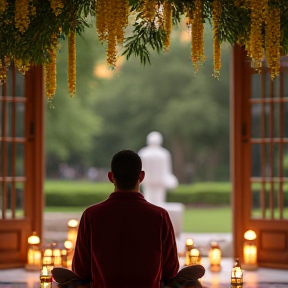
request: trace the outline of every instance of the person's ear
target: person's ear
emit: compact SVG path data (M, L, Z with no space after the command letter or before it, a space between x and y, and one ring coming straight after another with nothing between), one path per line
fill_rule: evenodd
M111 171L109 171L108 174L108 178L110 181L110 182L114 183L113 175Z
M142 182L145 177L145 171L141 171L139 175L140 184Z

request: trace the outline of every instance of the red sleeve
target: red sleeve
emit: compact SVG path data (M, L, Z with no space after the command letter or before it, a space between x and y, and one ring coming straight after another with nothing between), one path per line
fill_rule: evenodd
M176 276L177 273L179 269L179 263L176 243L175 238L174 230L170 219L167 211L164 212L166 212L163 220L162 235L162 281L166 281Z
M77 240L76 242L74 256L72 262L72 271L76 274L83 280L90 281L92 280L91 266L91 262L90 239L90 233L89 224L88 220L87 213L84 211L79 224Z

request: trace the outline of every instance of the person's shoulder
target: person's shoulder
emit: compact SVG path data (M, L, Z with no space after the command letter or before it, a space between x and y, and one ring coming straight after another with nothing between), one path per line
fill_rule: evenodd
M84 210L83 214L90 214L95 212L99 210L102 210L103 207L105 207L108 200L109 199L107 199L103 201L92 205L88 207Z
M146 202L148 206L146 207L148 207L152 210L153 210L158 213L161 214L165 215L168 214L167 210L162 207L151 203L147 201Z

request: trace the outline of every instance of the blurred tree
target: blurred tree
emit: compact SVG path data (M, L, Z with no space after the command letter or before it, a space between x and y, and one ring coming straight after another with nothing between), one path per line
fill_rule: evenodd
M190 182L194 180L229 180L229 70L230 50L224 47L220 80L218 81L210 75L213 73L212 36L210 32L205 37L205 43L207 59L199 73L195 75L190 59L190 43L179 41L179 30L174 35L169 54L152 55L152 66L141 67L138 59L131 59L122 67L120 72L111 80L107 80L106 86L100 91L103 95L97 98L97 103L95 109L96 113L103 118L103 126L105 130L95 138L95 147L101 151L101 155L95 155L95 161L102 165L107 164L107 159L117 151L121 149L132 149L138 151L146 142L146 135L156 129L164 135L164 146L171 150L174 162L175 173L181 182Z
M47 108L46 137L46 150L49 170L61 161L80 164L86 168L90 166L103 167L108 167L112 155L122 149L131 149L137 151L146 144L146 137L149 132L156 130L162 133L164 138L163 145L171 151L174 164L174 171L180 182L223 180L229 180L229 74L230 50L223 45L222 54L222 67L219 81L210 75L213 73L212 36L211 30L205 34L205 52L207 59L196 76L190 58L191 41L187 32L177 31L172 35L170 51L159 55L152 52L151 65L141 66L139 59L132 58L127 61L120 57L116 70L112 71L107 69L104 49L96 40L95 31L92 29L84 34L84 41L77 40L77 90L75 99L67 99L68 95L66 68L66 54L58 56L58 86L54 101L55 109ZM91 59L92 52L87 50L95 50L95 58Z
M46 166L47 176L57 175L59 163L63 162L81 167L91 165L90 156L93 149L93 137L101 132L101 118L93 111L94 96L94 92L100 84L93 75L94 68L97 61L105 56L105 52L98 41L96 35L95 29L88 29L82 37L77 36L76 45L77 59L76 57L77 71L77 76L76 95L73 99L69 96L67 78L67 67L68 63L67 52L67 42L64 40L57 56L57 89L53 100L52 105L47 101L45 134L46 140ZM91 59L91 55L95 56Z

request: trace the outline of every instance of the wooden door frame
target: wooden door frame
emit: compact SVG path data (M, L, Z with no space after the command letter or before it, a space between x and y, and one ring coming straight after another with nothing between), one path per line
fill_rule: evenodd
M243 177L238 177L243 174L246 179L250 179L250 158L248 153L244 153L245 146L249 144L248 138L250 134L249 115L249 109L245 109L248 104L247 99L249 99L250 91L250 73L243 73L245 65L250 65L246 51L236 44L232 49L232 55L230 103L231 134L230 138L231 148L230 152L231 158L231 171L232 193L231 197L232 205L233 247L233 256L240 259L242 262L242 247L244 232L246 231L249 219L247 218L250 212L245 209L250 209L250 204L242 200L250 201L249 193L250 189L248 181L242 181Z
M44 149L45 145L44 141L45 103L44 91L43 68L42 66L36 66L28 72L25 77L25 94L29 102L28 108L26 111L26 132L28 136L27 149L27 155L25 155L25 167L28 177L26 193L25 197L34 197L34 205L31 202L25 203L26 217L32 220L32 232L35 231L43 240L43 221L44 199L44 188L45 170ZM33 159L33 166L30 162L29 159Z

